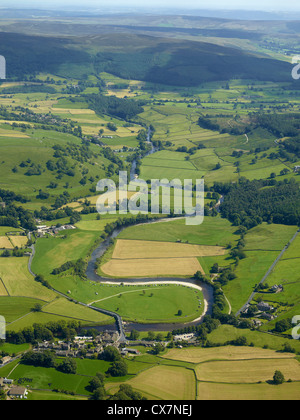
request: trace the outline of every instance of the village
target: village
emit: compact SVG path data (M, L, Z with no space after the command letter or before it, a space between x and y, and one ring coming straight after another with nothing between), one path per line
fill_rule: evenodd
M169 346L170 341L162 341L158 340L158 336L151 340L147 339L135 340L129 340L124 343L119 342L120 337L118 332L112 331L106 331L95 336L76 336L71 340L42 341L37 343L32 347L31 351L39 353L46 351L51 351L56 357L60 358L101 359L102 355L107 347L113 347L117 349L122 358L135 357L143 354L138 348L144 347L151 352L159 344L162 350ZM21 399L27 399L28 393L28 386L22 386L22 380L15 381L5 377L0 377L0 393L4 394L8 400ZM174 345L179 348L188 345L195 345L197 338L196 333L185 333L173 336ZM4 356L0 361L2 367L9 364L15 360L20 358L22 355L15 356ZM29 380L26 377L27 383Z
M64 225L58 226L50 226L50 227L46 225L38 225L37 227L36 236L39 238L43 237L47 234L52 235L54 235L60 232L68 230L72 230L76 229L76 227L72 225L68 224Z

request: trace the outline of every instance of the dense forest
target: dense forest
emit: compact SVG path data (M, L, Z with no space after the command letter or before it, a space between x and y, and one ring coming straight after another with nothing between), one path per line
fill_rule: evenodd
M118 98L114 96L107 96L95 94L85 95L85 99L89 105L89 108L93 109L97 114L104 114L120 118L124 120L128 121L144 111L143 107L144 102L127 99Z
M280 114L276 113L272 114L266 114L256 113L251 115L252 122L263 128L265 128L270 132L276 136L281 138L284 137L293 137L299 135L300 125L300 114Z
M299 136L285 140L282 146L286 151L295 155L299 158L300 158L300 136Z
M291 225L300 225L300 193L299 186L294 180L283 182L276 182L276 185L267 185L268 182L261 180L250 181L242 178L237 184L225 185L215 185L216 192L227 192L223 203L220 207L221 215L237 226L243 225L249 229L263 222Z

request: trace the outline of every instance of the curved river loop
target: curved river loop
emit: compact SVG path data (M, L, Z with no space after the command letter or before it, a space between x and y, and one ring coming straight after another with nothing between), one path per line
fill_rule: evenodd
M106 251L111 244L111 240L116 238L126 227L116 228L93 252L87 266L86 273L87 279L91 281L109 285L133 285L140 286L168 284L175 284L196 289L202 292L204 300L204 306L202 315L198 318L191 322L185 323L151 323L147 324L133 323L124 323L120 315L114 312L94 306L93 305L96 301L90 304L77 301L76 303L84 306L114 318L116 322L116 328L119 334L119 342L124 342L128 341L126 338L125 327L127 332L132 330L143 331L172 331L176 329L181 329L190 326L195 326L201 324L205 316L212 313L213 300L213 289L210 285L203 282L197 281L191 278L181 278L171 277L165 278L161 277L151 278L109 278L103 277L97 274L97 261ZM166 219L156 219L150 220L146 223L159 223L170 222L176 218L168 218ZM35 276L31 268L31 264L35 254L35 248L32 244L32 254L29 260L28 268L31 274ZM147 155L157 152L151 141L151 132L149 128L147 142L153 146ZM112 325L101 325L103 326L93 327L100 331L111 330ZM131 180L135 179L135 163L133 161L131 171ZM52 290L68 299L69 297L54 289Z

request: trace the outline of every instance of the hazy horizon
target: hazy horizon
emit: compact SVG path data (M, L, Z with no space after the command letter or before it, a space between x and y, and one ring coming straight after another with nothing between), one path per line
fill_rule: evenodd
M48 9L79 9L84 10L88 9L115 8L120 8L155 9L177 9L212 10L235 10L271 12L283 12L300 11L300 5L298 0L290 0L282 5L282 1L276 0L263 0L265 1L254 0L247 2L239 0L229 0L225 2L224 0L211 0L209 3L197 0L186 0L183 6L181 1L177 0L152 0L149 6L141 5L140 0L86 0L83 4L82 0L47 0L41 4L40 0L27 0L29 1L14 0L10 1L4 0L0 6L2 8L18 8L22 9L27 8L34 8L43 10Z

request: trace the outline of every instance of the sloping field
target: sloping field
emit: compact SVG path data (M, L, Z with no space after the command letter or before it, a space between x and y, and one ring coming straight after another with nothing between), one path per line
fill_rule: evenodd
M148 399L179 400L195 400L195 379L193 371L184 368L164 366L157 366L140 373L137 377L125 383L130 385L135 389L148 395ZM107 387L113 394L118 388L117 384L112 387L110 383Z
M198 271L204 272L197 258L168 258L154 259L150 258L146 259L139 258L141 259L132 259L122 260L114 259L103 265L101 268L104 274L115 277L145 277L168 276L176 275L179 276L184 276L193 275Z
M141 259L152 258L179 258L194 257L209 256L224 255L226 252L225 248L214 246L209 246L193 245L177 243L133 240L122 240L118 239L113 254L113 259L136 259L143 258Z
M279 353L273 350L257 348L230 346L224 347L202 348L194 348L172 349L162 357L169 359L189 362L194 364L215 360L247 360L256 358L257 359L289 359L294 358L294 355L290 353Z
M14 247L19 247L19 248L23 247L27 244L28 240L29 239L25 236L10 236L9 238Z
M7 296L7 292L5 288L4 284L0 278L0 296Z
M8 291L11 296L37 297L42 300L48 301L55 298L55 293L35 281L33 277L30 274L27 267L28 262L28 258L18 258L13 257L9 258L0 258L0 276Z
M0 239L0 249L12 249L13 247L13 246L8 237L6 236L1 236Z
M77 305L63 298L60 298L55 300L47 305L43 307L43 312L67 317L71 317L79 320L93 322L98 323L111 322L111 318L101 313L88 308L81 305Z
M217 382L221 383L256 383L260 381L265 381L272 380L275 370L281 371L286 379L288 379L300 381L300 363L295 359L279 359L260 359L236 361L217 361L198 365L196 371L197 379L201 381Z
M256 384L226 384L204 383L198 382L198 395L197 399L205 401L210 400L272 400L276 401L283 400L299 400L299 382L285 383L279 386L276 386L264 383Z
M29 138L29 136L23 133L15 131L9 130L0 129L0 137L4 137L19 138Z

